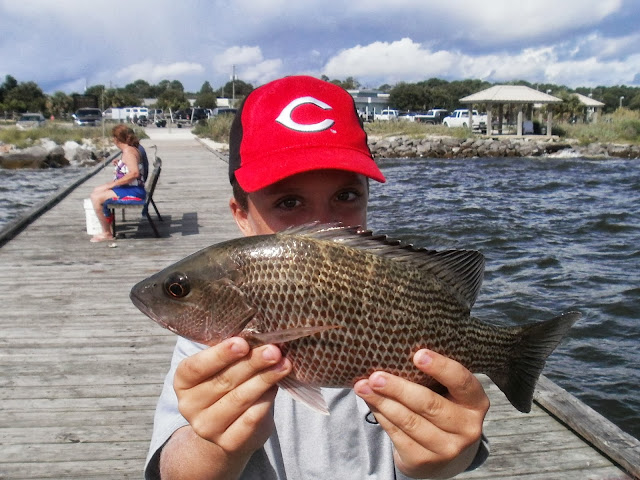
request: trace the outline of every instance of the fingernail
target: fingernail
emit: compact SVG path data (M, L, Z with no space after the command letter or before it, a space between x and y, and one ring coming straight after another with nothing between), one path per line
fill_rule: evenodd
M378 373L374 373L370 378L369 380L374 388L382 388L386 386L387 382L387 380L383 374Z
M286 370L287 366L286 363L286 359L283 358L282 360L271 367L270 367L272 371L278 372Z
M356 392L360 395L370 395L374 393L370 386L369 387L369 382L365 380L362 381L358 383L355 387Z
M278 360L279 357L274 346L269 346L263 351L262 355L264 360L269 362L273 362Z
M432 361L431 357L426 350L421 350L416 353L415 357L415 361L417 365L421 366L425 366L429 365Z
M232 353L238 355L247 353L246 352L246 347L244 343L234 339L233 338L230 342L230 347L229 345L230 350Z

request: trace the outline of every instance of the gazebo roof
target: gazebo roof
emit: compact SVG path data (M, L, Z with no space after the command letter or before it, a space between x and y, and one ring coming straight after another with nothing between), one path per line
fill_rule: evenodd
M577 96L581 103L586 106L589 107L604 107L605 105L604 103L593 99L593 98L579 94L580 93L574 93L573 95Z
M515 103L537 103L541 104L550 103L562 103L561 99L533 89L526 86L506 85L497 85L460 99L460 103Z

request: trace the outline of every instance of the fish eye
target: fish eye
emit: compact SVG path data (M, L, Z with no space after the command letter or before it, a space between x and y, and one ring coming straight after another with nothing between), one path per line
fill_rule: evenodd
M182 298L189 294L190 290L190 284L189 280L185 274L179 272L175 272L168 276L164 283L165 290L169 296L176 298Z

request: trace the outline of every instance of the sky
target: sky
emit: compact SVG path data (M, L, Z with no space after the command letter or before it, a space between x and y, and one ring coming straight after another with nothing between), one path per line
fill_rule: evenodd
M235 67L236 78L256 86L286 75L305 74L343 80L352 76L365 88L437 78L448 80L479 79L494 83L516 80L564 85L571 88L621 85L640 86L640 0L300 0L0 0L0 83L9 74L21 82L34 81L46 92L82 93L86 87L99 84L118 88L141 78L154 85L164 79L181 81L187 91L197 92L206 80L217 90L231 79Z

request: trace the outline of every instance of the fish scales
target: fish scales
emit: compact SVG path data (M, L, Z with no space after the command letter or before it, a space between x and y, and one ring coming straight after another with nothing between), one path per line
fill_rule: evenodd
M295 377L310 384L331 387L350 387L356 378L364 378L383 365L389 371L426 385L430 384L430 378L417 371L411 362L412 354L424 345L441 352L453 351L462 347L451 324L469 313L454 296L432 278L423 278L419 270L402 268L397 262L333 243L307 239L273 239L278 242L280 259L276 265L266 256L252 256L248 261L246 252L236 251L236 262L246 264L246 271L238 286L245 287L250 302L258 307L263 317L253 326L262 332L293 328L337 325L341 327L283 344L283 353L291 359ZM297 254L304 250L303 261Z
M519 410L528 411L536 382L546 359L580 314L571 313L543 322L520 327L498 327L475 319L469 314L482 280L484 260L480 252L457 250L443 251L419 250L352 228L323 225L307 225L276 234L237 239L204 249L136 285L130 297L144 313L172 331L198 342L213 345L232 335L244 336L251 344L276 343L292 363L293 371L280 385L312 408L327 413L318 387L352 387L357 380L381 369L432 388L439 387L435 381L418 370L412 363L413 353L422 348L428 348L458 361L473 372L487 374Z

